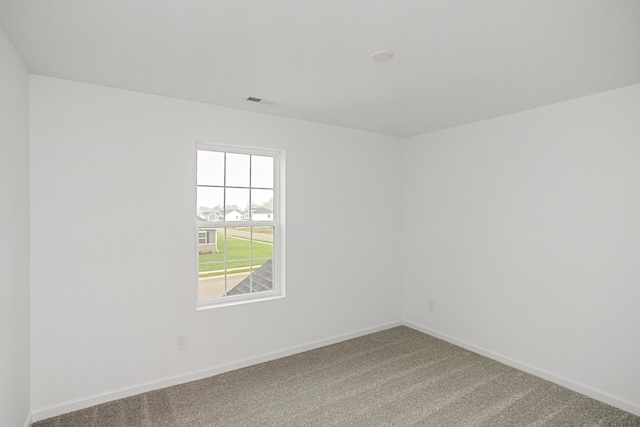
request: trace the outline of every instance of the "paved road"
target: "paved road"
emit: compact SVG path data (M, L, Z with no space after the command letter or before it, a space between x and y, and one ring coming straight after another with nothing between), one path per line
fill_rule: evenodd
M225 285L224 276L216 276L212 277L200 278L199 285L199 299L219 297L224 295L225 291ZM227 289L230 289L237 285L238 283L249 275L249 271L244 273L232 274L227 275Z
M247 238L248 240L251 236L251 233L247 231L236 230L232 229L227 229L227 234L231 236ZM273 242L273 235L269 234L257 233L253 233L253 239L256 240L268 242Z

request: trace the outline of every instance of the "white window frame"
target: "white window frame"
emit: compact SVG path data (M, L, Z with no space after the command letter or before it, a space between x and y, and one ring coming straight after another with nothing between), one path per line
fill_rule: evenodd
M208 299L199 299L199 244L198 233L200 224L196 221L194 234L196 238L195 246L196 306L197 310L237 305L246 303L284 298L285 294L285 154L284 150L217 144L207 142L197 142L194 151L194 164L197 168L197 151L202 150L251 155L272 157L274 162L273 202L274 212L272 220L264 221L243 220L235 221L228 221L223 217L220 221L211 222L211 226L219 228L230 227L273 227L273 290L240 295L225 296ZM193 210L197 209L196 203L193 203ZM197 182L193 190L197 189Z

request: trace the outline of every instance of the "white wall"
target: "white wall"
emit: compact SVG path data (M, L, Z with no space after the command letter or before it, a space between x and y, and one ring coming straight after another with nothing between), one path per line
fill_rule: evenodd
M0 425L10 427L24 425L30 413L29 321L29 79L27 71L1 28L0 30L0 256Z
M33 405L36 419L117 396L120 389L227 364L401 320L401 279L397 270L401 260L402 229L386 229L382 245L379 218L363 214L402 204L402 142L395 138L319 124L47 78L31 76L32 335ZM194 144L198 140L286 149L287 173L287 295L286 299L195 312L194 232L195 192ZM188 350L176 351L176 334L188 333Z
M406 233L405 247L406 263L404 317L410 322L496 356L500 356L634 412L640 414L640 84L576 100L409 139L406 143L405 163ZM435 300L435 312L427 311L427 299Z
M37 419L156 386L156 381L176 376L176 381L230 367L271 354L401 320L400 301L404 292L404 318L412 324L543 375L640 414L640 341L636 330L640 322L640 262L640 85L409 139L403 146L399 139L336 127L34 76L31 80L31 148L32 404ZM198 312L194 311L193 151L196 140L287 149L287 299ZM380 217L359 213L406 206L405 230L383 227L388 242L380 248ZM189 349L176 352L175 339L178 333L189 333ZM28 168L25 162L15 164L0 173L21 174ZM401 287L403 256L406 262L405 287ZM435 300L435 312L427 311L427 299Z

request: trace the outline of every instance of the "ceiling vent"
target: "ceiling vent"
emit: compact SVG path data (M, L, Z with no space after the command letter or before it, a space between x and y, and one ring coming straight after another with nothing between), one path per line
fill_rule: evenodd
M249 97L245 100L252 102L264 104L269 105L274 105L275 103L276 102L260 98L254 97Z

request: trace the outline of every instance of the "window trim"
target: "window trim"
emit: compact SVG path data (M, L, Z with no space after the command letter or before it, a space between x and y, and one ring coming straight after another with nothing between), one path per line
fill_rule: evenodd
M271 221L257 221L249 220L229 221L223 220L209 223L219 228L228 227L246 227L249 221L253 227L262 225L274 227L273 246L273 290L249 294L225 296L216 298L204 299L199 299L199 264L198 239L199 223L195 223L195 273L195 290L196 310L224 307L254 302L285 298L285 150L277 149L219 144L208 142L199 141L195 143L194 156L194 166L197 168L197 151L202 150L272 157L274 162L273 204L274 208L273 217ZM194 190L194 199L197 189L197 170L196 171ZM197 204L194 200L193 209L197 210Z

